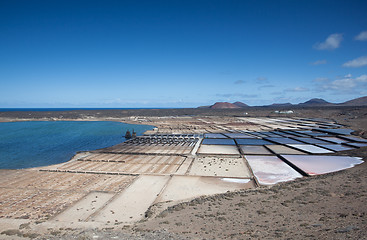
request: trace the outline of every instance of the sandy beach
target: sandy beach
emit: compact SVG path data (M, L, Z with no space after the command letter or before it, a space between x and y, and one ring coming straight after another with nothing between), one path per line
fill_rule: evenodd
M213 145L202 145L194 150L198 155L193 161L192 153L197 143L183 140L182 145L167 147L157 144L150 147L128 149L126 144L75 156L72 160L64 164L25 170L1 171L3 199L1 203L0 239L195 239L339 239L366 239L367 167L365 163L337 172L298 178L292 181L266 186L257 186L248 168L239 158L240 153L231 146L210 149ZM325 118L352 129L355 135L367 138L367 107L325 107L321 108L296 108L292 114L280 114L269 108L231 109L222 110L206 109L116 110L55 112L0 112L0 121L45 120L104 120L157 126L150 134L189 134L220 133L224 131L240 129L243 116L251 120L258 118L265 122L261 124L246 124L247 130L270 131L273 125L266 123L266 118ZM367 146L362 148L334 153L330 155L361 157L366 162ZM208 156L206 152L218 154L227 151L227 155L219 157ZM138 191L142 186L148 186L149 191ZM22 209L12 208L13 204L21 204Z

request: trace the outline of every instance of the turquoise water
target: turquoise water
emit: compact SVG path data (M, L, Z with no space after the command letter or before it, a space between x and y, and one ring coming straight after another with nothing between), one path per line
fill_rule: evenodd
M0 169L18 169L43 166L65 162L69 160L79 151L87 151L112 146L125 141L124 135L127 130L135 130L138 135L142 135L145 131L153 128L152 126L142 125L135 125L116 122L109 122L105 121L91 122L61 121L36 121L34 122L20 122L0 123Z

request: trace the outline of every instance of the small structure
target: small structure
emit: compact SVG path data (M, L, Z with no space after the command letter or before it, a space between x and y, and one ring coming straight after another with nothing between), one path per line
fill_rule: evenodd
M127 130L125 134L125 138L127 139L131 139L132 137L132 136L129 130Z
M133 129L132 135L129 130L127 130L124 137L127 139L136 138L136 136L137 136L135 131Z
M295 112L292 110L287 110L281 111L277 110L275 111L274 112L274 113L285 114L292 114Z

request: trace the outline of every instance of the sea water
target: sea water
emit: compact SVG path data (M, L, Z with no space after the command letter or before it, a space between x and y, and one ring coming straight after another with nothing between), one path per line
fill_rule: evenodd
M153 129L153 126L143 125L136 125L107 121L29 121L27 122L0 122L0 169L18 169L43 166L61 163L69 160L79 151L88 151L113 146L126 140L124 136L127 130L131 132L134 130L138 135L142 135L147 130Z

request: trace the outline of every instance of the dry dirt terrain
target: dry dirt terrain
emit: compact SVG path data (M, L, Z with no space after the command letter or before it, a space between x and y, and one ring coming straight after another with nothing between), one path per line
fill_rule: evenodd
M51 225L44 229L35 232L38 221L25 221L16 229L6 227L12 219L1 219L0 225L2 230L0 239L138 239L294 239L367 239L367 163L366 162L349 169L323 175L299 178L293 181L255 189L243 190L205 197L198 198L169 207L165 210L154 206L146 213L146 218L132 225L117 225L106 228L98 228L91 226L82 228ZM121 118L131 119L134 123L139 122L138 116L150 116L154 117L195 115L204 117L208 116L217 117L245 116L258 117L256 116L323 118L331 119L355 130L354 134L367 138L367 107L334 107L316 109L306 108L292 109L295 113L285 115L274 113L274 109L267 108L222 110L199 109L155 110L128 110L59 112L35 113L20 112L0 113L1 121L25 119L41 119L45 120L56 119L92 119L111 120ZM340 152L335 155L357 156L367 160L367 147ZM64 184L76 194L81 193L74 190L79 187L68 183ZM116 179L111 184L118 181L128 183L130 178L120 178ZM91 187L98 189L102 187L93 180ZM110 192L120 190L112 185ZM167 127L167 131L171 131L168 126L162 124L161 129ZM188 126L177 124L177 128ZM107 197L108 192L100 195ZM213 133L217 129L211 129ZM198 123L189 123L194 125Z

